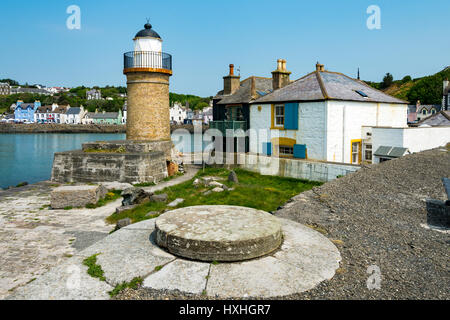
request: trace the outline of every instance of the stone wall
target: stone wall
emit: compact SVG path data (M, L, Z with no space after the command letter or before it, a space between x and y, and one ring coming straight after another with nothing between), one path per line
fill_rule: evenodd
M153 72L129 72L127 75L128 99L127 120L127 140L170 140L169 79L170 75L168 74Z
M82 124L78 125L72 124L14 124L0 123L0 133L126 133L126 125L110 125Z
M52 172L52 181L63 183L74 182L81 182L85 183L92 182L111 182L116 181L130 183L132 184L150 182L158 182L168 176L167 171L166 158L164 152L136 153L91 153L78 150L58 153L55 153Z

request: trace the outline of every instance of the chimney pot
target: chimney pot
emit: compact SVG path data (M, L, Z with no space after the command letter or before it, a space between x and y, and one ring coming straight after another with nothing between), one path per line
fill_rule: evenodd
M230 73L228 74L233 75L234 75L234 65L232 64L229 65Z
M325 71L324 65L319 63L320 62L317 62L316 67L316 71L320 71L321 72Z

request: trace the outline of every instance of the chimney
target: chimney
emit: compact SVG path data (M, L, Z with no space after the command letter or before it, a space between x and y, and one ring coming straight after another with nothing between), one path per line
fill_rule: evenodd
M230 71L228 76L223 77L224 81L224 90L223 94L225 95L229 95L234 93L235 91L239 89L240 85L240 76L238 76L234 75L234 65L230 63L229 67Z
M417 100L416 107L419 108L421 104L420 100Z
M325 71L324 65L319 63L320 62L317 62L316 67L316 71L323 72Z
M285 86L289 84L290 82L290 76L291 72L287 71L286 68L286 60L282 59L278 59L277 62L277 68L276 70L272 72L273 86L273 90L276 90Z

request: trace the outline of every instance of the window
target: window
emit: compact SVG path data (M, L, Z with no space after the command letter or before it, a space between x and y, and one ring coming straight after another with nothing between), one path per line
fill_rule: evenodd
M431 111L431 113L433 116L436 112L437 111L433 108Z
M351 163L357 164L360 163L361 145L361 141L352 141L351 150Z
M363 97L366 98L368 98L368 95L362 91L360 90L356 90L354 91Z
M371 162L372 160L372 144L365 144L365 152L364 150L365 161Z
M427 110L425 109L423 109L422 112L423 115L426 115L427 114Z
M282 105L278 106L275 106L275 126L284 126L284 121L285 113L284 106Z
M291 146L286 146L280 145L279 148L279 155L289 156L293 156L294 152L294 148Z

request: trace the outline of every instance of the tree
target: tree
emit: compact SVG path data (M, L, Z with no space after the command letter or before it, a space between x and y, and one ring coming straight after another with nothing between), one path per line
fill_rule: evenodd
M393 78L392 74L388 73L384 76L384 77L380 87L382 88L380 89L385 89L391 86L393 82Z
M412 80L411 76L408 75L406 76L401 80L402 84L404 84L408 82L412 81Z

